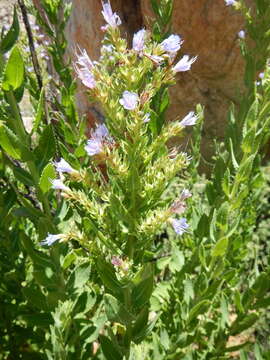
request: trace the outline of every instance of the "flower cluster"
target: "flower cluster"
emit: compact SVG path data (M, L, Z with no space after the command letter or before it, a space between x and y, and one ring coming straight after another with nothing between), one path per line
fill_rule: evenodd
M93 210L92 204L101 205L99 196L103 192L98 171L102 171L102 180L106 182L106 186L110 186L110 176L118 175L120 184L119 189L125 189L119 197L124 196L123 204L127 204L132 200L136 203L137 194L131 194L135 181L141 190L141 198L148 197L146 208L146 219L139 214L135 227L149 229L149 235L154 234L159 226L169 221L177 234L181 235L187 231L188 225L185 218L175 219L171 218L173 214L182 214L186 209L185 200L192 195L185 189L171 207L157 211L157 200L173 177L185 166L188 158L185 154L178 153L172 154L166 150L166 142L173 136L177 136L185 127L195 125L198 116L191 110L181 121L163 125L162 134L156 138L150 134L155 125L157 114L152 107L152 100L157 93L159 89L170 86L174 81L176 73L189 71L197 58L184 55L174 64L175 58L183 43L183 39L175 33L169 36L159 44L151 41L150 32L142 28L133 35L132 49L128 49L126 41L120 37L118 27L121 23L121 19L112 9L109 1L103 1L102 6L102 14L107 24L102 28L106 33L101 49L101 55L98 62L92 62L86 51L79 49L75 65L77 76L88 89L92 99L99 102L103 107L106 123L99 124L92 132L84 148L88 157L94 157L94 161L90 163L90 169L85 172L75 170L66 160L61 159L53 164L60 177L51 181L53 189L60 190L62 195L69 201L74 201L81 204L89 214L98 214L97 224L104 226L100 219L99 209ZM84 192L69 187L65 182L65 174L74 180L90 182L97 197L96 202L91 200ZM49 234L42 244L51 245L56 241L62 239L62 235L53 235ZM110 198L107 193L101 197L102 201L110 208ZM121 258L113 257L112 262L115 267L122 266ZM138 230L139 235L147 233ZM106 232L110 231L105 223ZM89 175L93 169L93 174Z

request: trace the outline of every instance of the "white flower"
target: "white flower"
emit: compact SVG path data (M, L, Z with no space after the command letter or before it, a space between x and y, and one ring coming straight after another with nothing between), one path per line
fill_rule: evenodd
M262 73L259 73L259 78L262 79L263 79L265 75L264 72L260 72Z
M133 110L137 107L139 99L138 95L137 94L133 92L126 91L122 94L122 98L119 101L122 106L126 109L129 110Z
M70 191L70 189L65 185L64 184L60 179L53 179L55 180L51 180L52 186L53 189L57 190Z
M196 61L197 57L198 56L189 59L189 57L188 55L184 55L177 64L173 67L173 71L178 72L182 72L190 70L192 64Z
M183 119L180 123L180 125L184 127L185 126L191 126L195 124L198 118L193 111L192 111L188 113Z
M171 223L173 227L175 232L179 235L181 235L186 232L189 227L185 218L180 218L182 219L171 219Z
M236 2L235 0L225 0L226 6L234 5Z
M245 32L246 31L242 30L238 32L238 36L240 39L244 39L245 37Z
M40 245L44 246L45 245L51 246L54 242L58 241L63 238L64 234L49 234L49 232L47 236L42 242L41 240Z
M133 41L133 49L138 52L142 51L144 48L144 44L146 31L145 29L141 29L141 30L134 34Z
M117 27L117 26L121 25L121 20L119 16L115 13L113 13L110 2L109 1L106 3L102 2L102 5L103 9L102 14L107 24L113 28Z
M180 48L183 42L180 37L180 36L172 34L173 35L171 35L161 43L163 50L169 53L176 53Z
M74 173L75 171L62 157L59 162L55 162L54 164L56 167L56 171L60 173Z

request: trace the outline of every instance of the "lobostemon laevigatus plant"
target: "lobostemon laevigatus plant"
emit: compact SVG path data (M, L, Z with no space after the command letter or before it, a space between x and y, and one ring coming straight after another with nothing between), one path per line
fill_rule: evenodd
M128 48L126 40L121 38L119 28L121 21L117 14L112 12L110 3L104 3L102 13L107 23L102 29L105 33L99 61L93 63L84 50L78 50L78 56L75 68L79 78L89 90L89 97L96 105L101 107L105 118L105 124L99 124L93 132L85 147L86 167L80 170L75 169L63 159L55 164L60 177L52 180L52 187L60 192L62 196L78 215L71 233L49 234L42 244L51 245L57 241L66 242L73 240L89 252L89 261L95 264L91 278L104 289L101 293L108 322L99 338L104 356L108 359L117 358L129 358L131 344L140 342L151 332L157 319L149 320L149 302L155 283L155 276L152 261L154 257L156 237L169 223L180 237L189 229L185 218L176 218L186 209L185 200L192 195L185 188L173 202L162 196L176 175L185 169L189 161L187 154L169 150L165 144L173 136L180 136L186 126L194 125L197 119L195 112L190 112L184 119L165 124L159 128L157 126L159 114L152 110L152 101L159 89L168 87L174 83L175 73L188 70L196 59L185 55L177 62L174 62L182 41L178 35L171 35L160 44L152 41L150 32L143 29L134 34L132 49Z

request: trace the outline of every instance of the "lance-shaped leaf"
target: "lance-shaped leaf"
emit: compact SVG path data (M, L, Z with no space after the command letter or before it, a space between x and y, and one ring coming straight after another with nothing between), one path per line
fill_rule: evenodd
M131 322L134 318L124 306L121 302L119 302L116 298L109 294L105 294L104 299L105 312L109 321L118 322L122 324L127 324Z
M259 318L258 314L254 312L250 314L245 316L246 317L238 318L236 319L231 326L230 330L230 334L232 335L236 335L240 333L254 325L255 323Z
M148 263L137 273L133 281L135 285L132 291L132 297L131 295L133 305L138 308L140 308L148 302L152 294L153 288L153 283L154 279L153 268L152 264Z
M123 359L123 355L121 354L120 350L108 337L101 335L100 334L99 340L100 338L101 347L104 355L107 360L121 360Z
M98 272L101 279L105 287L111 291L116 297L118 299L121 301L123 298L123 289L121 284L116 277L114 267L110 264L101 259L97 259L96 263Z
M42 172L40 179L39 185L43 193L44 193L48 192L51 188L52 187L51 180L56 178L56 174L54 166L50 163L46 165Z
M33 155L29 149L27 147L23 145L16 135L6 126L5 125L0 123L0 145L6 153L12 157L17 160L26 161L32 160L34 159Z
M9 57L4 73L4 80L2 86L5 91L13 90L19 89L22 84L24 79L24 64L22 56L18 48L14 47Z

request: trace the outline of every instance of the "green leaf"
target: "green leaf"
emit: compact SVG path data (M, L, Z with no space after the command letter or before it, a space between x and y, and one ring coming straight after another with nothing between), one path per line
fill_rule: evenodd
M228 238L226 237L222 237L224 238L219 239L217 243L215 245L214 249L212 251L212 256L215 257L220 257L224 256L227 250L228 246Z
M3 54L9 51L13 46L17 40L18 38L20 29L19 24L18 18L16 10L16 7L14 6L13 18L13 22L9 30L6 34L2 40L1 38L0 47L0 52L4 53Z
M4 73L4 80L2 86L5 91L13 90L19 89L22 84L24 79L24 64L22 56L18 48L14 47L9 57Z
M14 177L19 181L23 183L25 185L30 186L34 186L34 182L30 174L22 168L16 167L14 167L13 170Z
M177 271L180 271L184 265L185 261L184 255L182 251L181 251L175 247L173 247L172 251L172 255L171 260L169 264L169 267L172 272L173 273Z
M136 274L134 279L133 281L135 285L132 291L132 297L131 295L133 305L136 307L140 308L148 302L152 294L153 288L154 277L153 270L153 265L149 263L148 263Z
M74 269L69 278L68 283L68 287L74 289L80 289L88 282L90 278L91 266L88 261L84 263L79 265Z
M133 320L133 316L129 313L122 303L119 302L116 298L109 294L105 294L104 297L104 302L105 310L107 317L109 321L118 322L125 325L129 323Z
M136 319L136 320L132 329L132 337L135 338L137 337L142 330L142 329L146 327L147 325L149 314L149 310L148 306L144 306L146 307L143 307Z
M34 159L33 155L29 149L21 143L21 142L15 134L6 126L0 123L0 145L4 150L9 155L15 159L18 160L25 161L32 160Z
M222 318L222 328L223 328L227 325L225 324L229 324L229 317L228 304L224 295L222 295L220 305L221 312Z
M50 163L46 165L42 172L42 173L40 177L39 185L43 193L47 193L51 188L52 185L50 180L52 179L52 180L56 178L56 174L54 166Z
M231 326L230 330L230 334L234 336L253 326L255 323L259 318L258 314L253 312L253 313L250 314L246 316L242 319L237 318Z
M141 330L135 337L134 335L133 341L137 344L138 344L146 338L152 331L159 317L160 316L157 316L151 321L143 328Z
M91 289L87 288L87 291L85 291L79 295L75 304L74 305L73 310L73 314L77 314L76 315L81 313L83 314L87 313L92 309L96 302L96 296L93 290L92 292Z
M47 125L40 137L38 146L35 150L35 152L37 159L37 166L41 169L49 162L54 155L56 150L54 134L51 123Z
M96 263L98 272L101 279L105 287L108 289L121 301L123 297L123 290L121 284L116 277L114 267L110 264L101 259L97 259Z
M73 251L70 252L64 257L63 262L61 265L64 270L66 269L76 261L77 257L76 253Z
M123 357L120 351L116 346L108 337L101 335L99 337L101 345L102 350L104 355L107 360L122 360L123 358Z
M189 323L191 322L201 314L207 312L211 304L212 303L208 300L202 300L191 309L189 314L187 322Z
M190 301L190 299L194 299L194 290L192 281L190 279L186 279L184 282L184 300L188 305Z
M252 154L244 161L240 164L236 177L236 181L239 183L243 182L244 181L249 178L253 165L254 157L255 159L256 154Z

